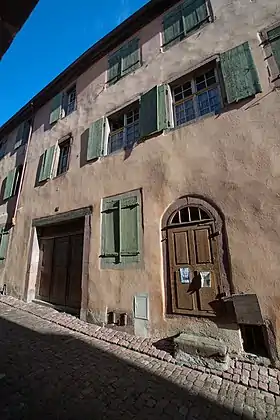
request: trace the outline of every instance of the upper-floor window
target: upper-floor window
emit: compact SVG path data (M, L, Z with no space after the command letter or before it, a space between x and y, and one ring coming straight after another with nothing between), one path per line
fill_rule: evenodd
M5 182L5 186L3 198L5 200L7 200L17 194L17 193L19 189L20 181L22 174L23 167L24 166L20 165L15 168L9 171L6 178Z
M27 120L20 124L20 125L17 130L16 139L15 146L14 144L14 149L16 149L18 148L22 145L27 143L30 131L31 124L31 120Z
M132 147L139 138L139 104L135 104L132 108L128 110L112 116L108 118L110 129L110 133L108 139L108 144L107 153L109 154L122 149L126 147Z
M1 159L5 156L6 150L7 140L7 136L5 136L1 139L0 144L0 159Z
M164 15L163 22L163 47L168 47L181 40L197 29L203 24L212 20L211 6L209 0L185 0Z
M68 139L58 144L58 154L59 152L57 169L56 176L60 175L68 170L70 154L70 138L68 138Z
M139 44L139 39L135 38L130 41L124 45L117 51L111 55L108 59L108 74L107 81L109 85L116 83L119 79L132 72L141 66L141 54Z
M218 79L217 68L210 68L210 69L200 74L199 73L190 79L186 79L179 83L174 85L172 89L174 109L175 125L178 126L199 117L213 112L216 113L220 112L222 101Z
M76 108L76 86L74 86L66 92L65 97L65 105L64 103L65 110L65 114L68 115L73 112Z
M277 87L280 87L280 26L279 21L278 23L260 32L260 36L262 41L266 57L266 61L267 63L270 81L272 83Z

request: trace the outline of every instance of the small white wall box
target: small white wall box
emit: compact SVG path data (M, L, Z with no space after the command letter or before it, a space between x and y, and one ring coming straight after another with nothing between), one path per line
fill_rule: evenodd
M139 319L148 320L149 316L149 307L148 294L142 293L134 296L134 318Z

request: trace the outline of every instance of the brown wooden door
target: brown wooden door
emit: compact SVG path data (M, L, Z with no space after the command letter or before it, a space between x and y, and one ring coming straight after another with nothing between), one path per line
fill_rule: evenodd
M187 227L181 227L171 228L168 232L169 265L170 269L170 276L172 299L172 308L174 313L187 314L213 314L214 312L211 302L215 300L217 295L216 280L218 274L218 270L216 254L216 243L213 237L213 225L210 224Z
M83 247L83 233L70 234L52 238L41 238L40 243L40 262L38 274L39 276L37 297L41 300L49 302L56 305L75 309L79 309L81 305L81 289L82 269ZM48 230L49 234L52 231Z

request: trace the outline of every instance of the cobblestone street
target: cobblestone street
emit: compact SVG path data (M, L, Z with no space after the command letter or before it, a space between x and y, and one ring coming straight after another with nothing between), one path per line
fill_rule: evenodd
M146 419L202 419L280 419L280 397L271 393L247 387L217 376L182 367L109 343L76 332L0 302L0 331L1 335L0 348L1 420L14 419L97 419Z

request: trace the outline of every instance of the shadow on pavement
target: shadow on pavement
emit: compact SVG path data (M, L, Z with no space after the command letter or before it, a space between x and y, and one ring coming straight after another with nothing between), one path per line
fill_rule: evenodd
M214 403L202 397L194 395L172 383L106 351L94 341L88 343L69 335L49 334L39 333L2 318L0 318L0 381L1 397L0 416L1 420L46 419L86 419L97 420L101 419L116 420L137 419L146 420L189 419L236 419L241 418ZM34 329L45 322L34 318Z

